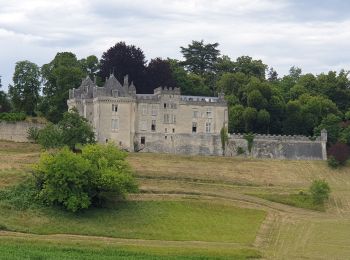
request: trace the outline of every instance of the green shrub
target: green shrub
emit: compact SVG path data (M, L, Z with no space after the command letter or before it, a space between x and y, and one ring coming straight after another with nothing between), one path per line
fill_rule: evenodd
M5 202L12 207L19 210L24 210L33 207L38 202L37 197L37 189L35 185L35 183L31 177L30 179L26 179L26 180L19 184L0 191L0 201L4 201Z
M244 148L240 147L237 147L237 155L241 155L245 153L245 152Z
M37 143L39 138L39 130L40 132L39 128L35 127L29 127L27 131L27 139L31 141L32 142Z
M337 168L341 165L340 164L334 157L335 156L330 156L327 161L329 167L330 166L332 168Z
M325 200L329 198L330 191L330 187L328 184L325 180L314 180L310 187L310 193L315 204L323 204Z
M254 137L255 137L253 133L249 133L244 135L244 139L247 141L248 145L248 150L250 154L253 146Z
M62 138L62 130L55 125L51 123L50 123L44 128L39 130L37 141L40 145L47 149L50 148L56 148L64 146Z
M82 154L76 154L72 152L66 147L53 154L46 153L42 154L39 163L36 165L34 174L39 191L39 198L45 203L49 205L61 205L66 209L73 212L90 207L91 205L98 206L103 206L103 203L106 199L112 193L120 198L125 198L126 194L137 190L137 185L132 175L132 171L129 165L125 160L126 154L118 149L112 144L106 145L88 145L82 148Z
M39 144L46 148L59 148L63 146L67 146L71 149L74 149L77 144L82 144L95 143L95 139L93 130L85 118L81 117L76 110L72 110L64 113L63 118L57 125L50 123L44 128L39 131L37 140Z
M26 114L21 112L17 113L18 112L14 113L0 113L0 121L6 121L11 122L22 121L26 119Z

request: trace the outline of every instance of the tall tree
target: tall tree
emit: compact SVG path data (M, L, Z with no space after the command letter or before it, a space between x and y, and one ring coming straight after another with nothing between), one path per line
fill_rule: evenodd
M253 60L253 58L248 56L240 56L242 57L238 57L235 63L235 72L241 72L249 76L253 76L258 78L261 79L265 79L265 72L267 68L267 64L266 66L261 60Z
M217 43L210 44L205 44L203 40L199 41L194 41L186 47L181 47L181 52L185 60L183 63L188 71L203 76L207 73L213 72L215 68L215 63L220 55L220 51L216 48L220 45Z
M147 77L148 85L147 89L149 93L153 93L153 89L159 87L159 86L166 87L164 86L171 87L176 87L177 85L172 72L171 68L170 63L168 60L164 60L160 58L156 58L151 60L147 67Z
M67 52L60 53L57 53L54 59L49 63L42 66L42 74L44 86L43 91L44 96L40 105L40 109L47 119L55 123L56 123L63 117L63 113L67 111L68 107L67 104L67 100L69 96L69 89L75 88L79 86L83 77L86 75L82 69L81 64L73 53Z
M39 67L35 64L31 62L26 60L27 61L20 61L16 63L15 70L13 77L13 83L15 84L9 86L9 95L15 110L19 112L24 112L28 115L35 115L35 112L39 98L40 86L41 81L40 76L40 71Z
M99 62L98 58L94 55L91 55L86 58L81 59L79 62L81 63L81 66L85 73L92 79L94 79L97 75L99 68Z
M118 80L122 82L125 75L129 75L129 79L134 82L138 93L147 93L151 91L147 87L147 83L145 79L146 63L145 56L142 50L138 48L133 45L128 45L124 42L119 42L105 52L104 52L100 61L100 68L99 75L103 81L113 73Z

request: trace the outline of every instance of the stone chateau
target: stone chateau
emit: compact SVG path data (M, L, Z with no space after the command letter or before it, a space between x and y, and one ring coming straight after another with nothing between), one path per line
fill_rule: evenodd
M79 88L70 90L68 104L69 109L76 107L81 115L85 117L94 128L96 139L101 143L112 141L128 151L157 152L180 154L204 155L249 156L260 158L288 159L299 160L327 160L327 155L326 151L327 133L324 129L319 137L311 138L304 136L254 135L253 145L250 149L244 135L236 134L230 135L224 152L222 146L220 134L221 128L228 126L228 111L226 102L221 94L217 97L188 96L182 95L179 88L172 89L159 87L155 89L153 94L137 94L133 82L129 83L128 76L125 75L123 85L112 74L106 81L103 87L99 87L88 77L83 80Z
M113 141L129 151L141 151L195 154L218 154L220 149L217 144L220 140L220 132L223 126L227 126L228 118L227 104L222 94L218 97L182 96L179 88L172 89L159 87L155 89L153 94L137 94L133 82L129 83L128 76L125 75L123 85L112 74L106 81L103 87L99 87L88 77L83 80L79 88L70 90L68 104L69 109L76 107L81 115L85 117L93 126L98 142L104 143L109 141Z

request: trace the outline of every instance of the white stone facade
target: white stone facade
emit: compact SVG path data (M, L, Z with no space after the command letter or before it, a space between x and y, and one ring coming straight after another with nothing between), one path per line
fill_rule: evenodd
M112 141L130 151L140 150L145 151L181 153L196 154L220 154L220 131L228 122L228 115L227 104L222 95L215 97L182 96L179 88L170 89L158 87L154 90L154 94L137 94L133 83L129 84L127 75L122 85L112 74L106 81L104 87L98 87L88 77L83 80L79 88L70 90L68 104L69 109L76 107L81 115L85 117L93 126L97 140L101 143Z

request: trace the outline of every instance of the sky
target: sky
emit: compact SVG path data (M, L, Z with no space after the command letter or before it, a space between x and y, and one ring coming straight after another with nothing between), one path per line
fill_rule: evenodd
M342 0L195 0L68 0L52 1L48 0L0 0L0 74L2 78L3 89L7 90L7 86L11 83L16 61L28 60L40 66L50 62L58 52L69 51L75 53L79 59L93 54L100 58L102 53L119 41L135 45L143 50L148 61L156 57L182 59L179 46L186 46L193 40L203 40L207 43L218 42L221 53L234 59L243 55L248 55L263 62L276 70L280 76L287 74L291 66L301 67L304 73L318 73L341 69L350 70L350 1Z

